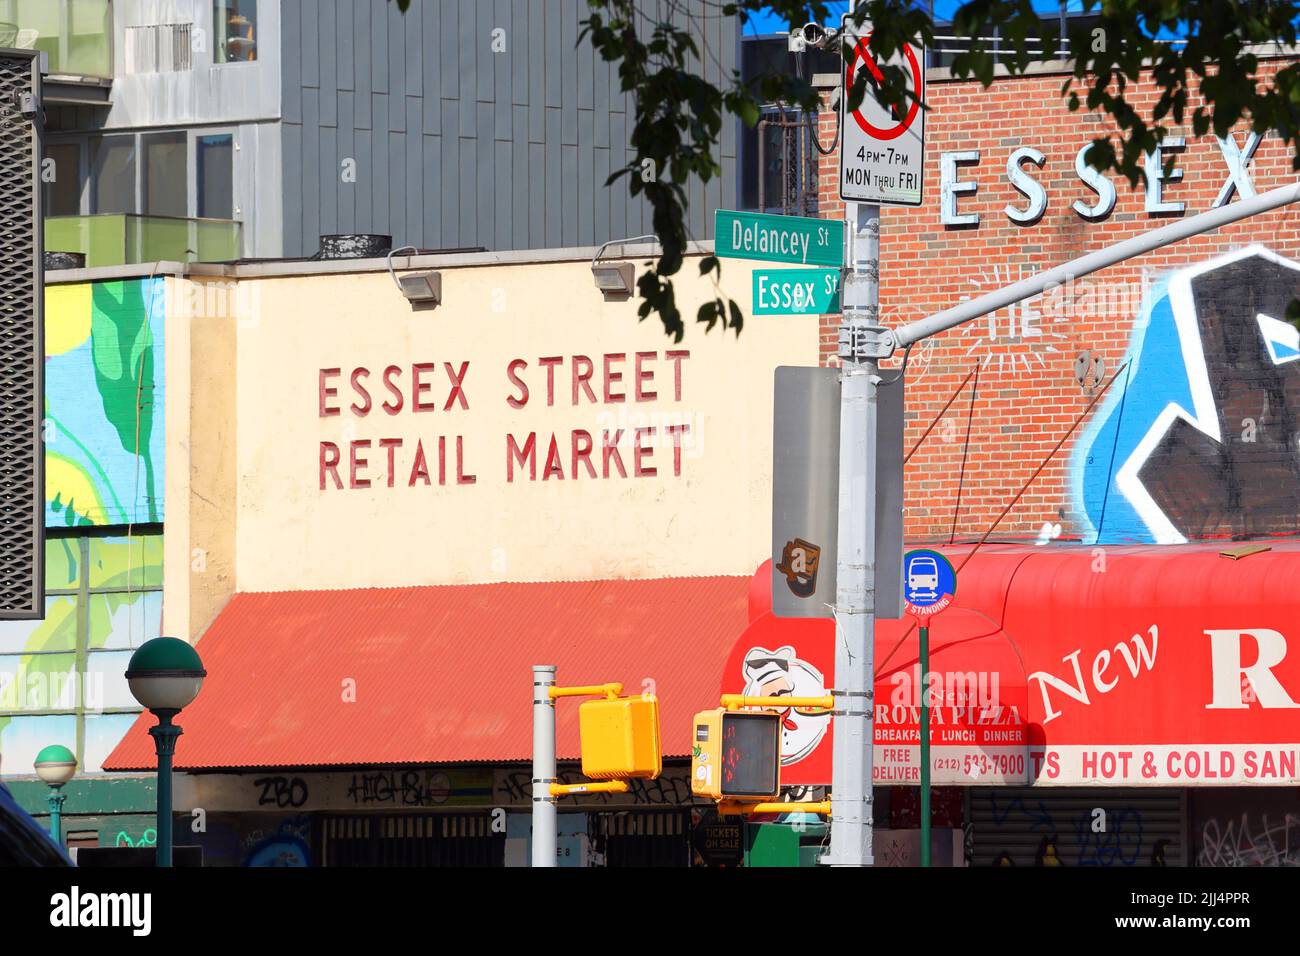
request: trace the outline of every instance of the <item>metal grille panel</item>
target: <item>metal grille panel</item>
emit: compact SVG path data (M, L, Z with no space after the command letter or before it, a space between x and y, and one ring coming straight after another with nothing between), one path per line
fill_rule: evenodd
M35 57L31 51L0 50L0 619L38 618L43 615L44 472L41 421L43 410L43 264L37 172L41 147L40 78Z

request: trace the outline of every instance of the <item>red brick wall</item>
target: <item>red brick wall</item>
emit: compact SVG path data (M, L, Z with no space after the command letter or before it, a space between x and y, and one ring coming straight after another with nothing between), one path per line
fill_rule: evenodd
M935 337L913 349L908 375L908 450L918 440L978 360L981 365L968 449L965 442L971 393L969 385L908 464L906 517L911 538L947 540L952 530L964 452L967 458L955 533L959 541L981 535L1081 414L1089 399L1074 377L1075 356L1085 349L1104 358L1107 379L1121 366L1133 336L1144 281L1250 243L1262 243L1281 255L1300 259L1300 206L1292 206L1172 246L1090 276L1068 293L1035 303L1027 327L1043 333L1032 339L1009 334L1024 316L1006 311ZM882 212L882 313L888 326L910 321L1169 221L1145 212L1143 191L1113 177L1118 195L1114 211L1103 222L1086 222L1070 206L1076 198L1091 205L1097 197L1074 173L1075 153L1107 126L1084 111L1070 113L1060 95L1062 74L997 79L987 91L974 82L929 81L924 205L916 209L889 207ZM1086 537L1087 527L1073 501L1079 477L1069 469L1077 431L999 527L994 539L1037 535L1045 524L1060 524L1062 537ZM1189 128L1170 133L1186 137L1187 149L1175 155L1184 180L1165 184L1163 199L1185 201L1185 217L1210 208L1228 173L1214 136L1194 138ZM1048 157L1041 170L1028 163L1022 167L1047 189L1047 212L1035 226L1016 225L1002 211L1007 202L1023 209L1029 202L1011 184L1004 169L1010 152L1020 145L1035 147ZM946 227L940 223L940 154L945 151L979 149L980 165L959 167L958 179L978 181L978 193L959 196L958 212L982 215L978 229ZM1265 138L1248 169L1259 193L1294 179L1287 150L1275 139ZM843 216L837 181L838 156L822 158L819 207L825 216ZM824 317L821 336L824 361L834 360L838 316ZM1236 533L1230 517L1200 524L1208 535ZM1147 115L1157 94L1150 86L1135 93L1133 103ZM834 138L834 116L822 116L821 142ZM1276 481L1290 481L1295 468L1282 460ZM1243 147L1247 135L1239 128L1235 141ZM1290 530L1285 521L1264 531Z

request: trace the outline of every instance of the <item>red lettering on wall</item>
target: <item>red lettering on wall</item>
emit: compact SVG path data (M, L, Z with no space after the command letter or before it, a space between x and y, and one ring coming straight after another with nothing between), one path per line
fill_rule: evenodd
M456 440L457 470L457 483L463 485L476 483L477 479L474 474L463 474L463 467L464 460L463 449L463 436L457 435Z
M337 387L329 385L327 379L341 374L341 368L332 368L328 369L321 369L319 375L319 417L326 417L341 415L341 409L329 406L328 399L337 396Z
M578 475L578 466L580 461L584 464L590 478L597 478L596 471L591 461L591 454L594 444L591 434L584 430L578 429L573 431L571 438L572 453L571 457L572 477L576 479Z
M343 489L343 484L337 472L337 468L341 460L341 452L337 444L323 440L320 444L319 457L319 490L326 490L326 473L332 475L337 489Z
M552 435L548 450L543 473L543 482L553 477L563 480L564 476L556 437Z
M387 450L387 487L392 488L395 482L395 450L403 446L403 440L398 438L387 438L378 440L379 447Z
M459 371L454 371L450 363L443 362L444 368L449 378L450 390L443 411L450 410L453 402L458 401L463 409L468 410L469 406L462 385L469 366L469 361L463 361L460 366Z
M653 436L658 430L654 427L637 427L635 431L634 460L634 473L636 477L653 476L657 475L657 469L653 467L643 467L642 461L644 456L653 454L653 446L647 446L642 443L642 438L646 436Z
M367 416L372 407L372 401L369 393L362 381L367 379L370 373L366 367L356 367L351 374L351 382L354 389L364 400L364 404L352 403L351 409L354 414L360 417Z
M390 415L396 415L401 411L404 405L404 398L399 385L393 382L393 377L400 374L401 370L400 366L390 365L385 370L383 378L385 385L394 398L396 403L385 401L382 405L383 410Z
M582 355L573 355L572 403L576 407L579 403L578 393L580 387L584 390L589 401L593 404L597 402L596 396L589 383L594 371L594 364L589 357Z
M529 398L529 388L518 375L518 371L527 368L528 363L522 359L515 359L510 362L507 368L507 374L512 383L519 391L519 397L507 396L507 401L510 406L517 409L525 406Z
M604 399L606 403L620 403L625 401L626 396L623 392L616 393L612 392L611 385L622 381L622 373L610 371L612 362L621 362L626 360L626 355L622 353L609 353L604 356Z
M539 365L545 367L547 372L547 403L548 407L554 405L554 372L555 368L563 363L563 356L555 356L553 357L544 357L539 359Z
M643 389L643 385L653 384L654 373L653 369L642 369L642 361L653 360L657 357L657 352L635 352L635 400L639 402L657 399L657 392L647 389Z
M355 489L370 487L370 479L363 477L359 477L359 470L368 466L368 460L358 454L358 450L369 449L373 443L369 440L357 440L350 443L350 488Z
M446 486L446 441L445 436L438 436L438 482L439 486Z
M618 429L611 438L609 430L604 430L602 442L602 473L604 478L610 478L610 461L614 461L621 477L626 478L627 474L618 446L622 439L623 429Z
M422 480L426 487L431 484L427 462L421 441L417 440L416 452L410 477L407 487L414 487L417 480Z
M689 432L690 424L668 425L665 430L671 437L673 445L674 476L680 476L681 472L682 440L685 433Z
M413 408L414 412L431 411L436 411L436 401L427 402L422 400L422 396L431 390L432 384L421 380L422 375L436 370L436 365L432 363L418 363L412 365L412 376Z
M521 450L517 444L513 434L507 434L507 482L514 482L514 466L516 461L521 465L528 463L530 481L536 479L536 434L530 432Z
M690 350L666 350L665 357L674 362L674 384L675 400L680 401L682 397L682 362L690 357Z

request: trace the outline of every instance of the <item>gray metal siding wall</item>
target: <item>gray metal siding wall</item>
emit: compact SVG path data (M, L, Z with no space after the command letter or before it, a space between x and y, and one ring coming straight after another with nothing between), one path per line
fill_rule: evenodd
M389 0L283 0L284 255L311 255L321 234L360 232L391 234L395 242L427 248L485 247L492 250L591 245L653 231L647 204L629 199L625 180L605 188L606 177L630 159L631 97L619 91L617 72L595 56L588 41L575 45L588 6L581 0L414 0L405 16ZM726 121L720 148L723 177L689 186L691 233L697 239L712 238L712 210L735 201L735 123ZM695 21L708 78L719 86L736 66L737 24L710 11ZM492 53L492 30L506 30L507 53ZM342 162L356 160L356 183L341 181ZM663 4L648 0L643 7L654 15Z

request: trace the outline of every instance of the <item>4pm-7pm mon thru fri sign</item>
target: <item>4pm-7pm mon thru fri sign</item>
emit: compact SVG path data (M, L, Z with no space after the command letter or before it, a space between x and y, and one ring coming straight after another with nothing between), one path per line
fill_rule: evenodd
M811 266L841 267L843 263L844 243L844 221L837 220L720 210L715 211L715 253L718 257L751 259Z

